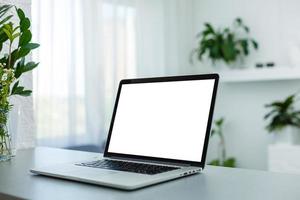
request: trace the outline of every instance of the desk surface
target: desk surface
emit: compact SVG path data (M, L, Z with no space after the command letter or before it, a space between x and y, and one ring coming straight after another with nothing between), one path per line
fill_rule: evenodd
M300 176L252 170L236 169L207 166L202 174L192 176L130 192L81 183L30 174L29 169L34 166L44 165L90 159L95 158L99 158L101 155L93 153L40 147L40 148L19 151L17 155L12 161L0 163L0 199L12 199L16 198L52 200L55 199L94 199L117 200L121 199L132 200L147 200L153 199L158 200L175 199L193 199L218 200L222 199L239 200L257 200L261 199L266 200L275 200L280 199L299 200L300 196Z

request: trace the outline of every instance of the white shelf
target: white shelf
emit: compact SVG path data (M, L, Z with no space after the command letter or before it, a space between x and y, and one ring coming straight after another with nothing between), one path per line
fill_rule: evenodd
M270 81L287 80L295 80L299 79L300 81L300 67L272 67L268 68L258 68L244 69L224 70L216 72L219 73L221 82L229 83L240 82Z

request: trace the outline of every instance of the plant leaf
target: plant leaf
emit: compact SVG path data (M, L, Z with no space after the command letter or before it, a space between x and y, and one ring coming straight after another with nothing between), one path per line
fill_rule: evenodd
M207 164L215 166L220 166L220 162L219 159L215 159L213 160Z
M39 47L40 45L36 43L29 43L25 45L22 47L28 49L32 50Z
M22 32L23 32L28 29L29 29L31 24L29 18L25 18L21 20L20 23L20 28Z
M14 92L15 93L16 90L18 86L19 82L18 80L13 86L11 92L11 96Z
M18 16L20 20L23 20L25 18L25 14L23 10L19 8L18 7L17 12Z
M211 136L215 135L216 132L215 129L212 129L211 132Z
M210 33L214 33L215 32L214 29L211 24L207 23L205 23L205 25L207 29L208 32Z
M19 93L18 94L18 95L28 97L26 96L30 96L32 92L31 90L24 90Z
M25 58L23 57L17 64L15 71L15 78L19 78L21 76L22 72L22 67L23 67L25 62Z
M7 39L9 39L7 35L3 30L3 29L0 28L0 43L4 43Z
M258 43L254 40L252 39L251 41L254 48L254 49L258 49Z
M13 27L11 26L13 26L11 22L8 23L3 25L5 29L9 31L11 34L13 31Z
M20 33L17 33L15 34L12 35L13 40L20 36Z
M16 26L13 30L13 34L18 28L19 30L20 26Z
M11 94L9 95L15 95L26 96L30 96L32 92L31 90L25 90L23 86L19 86L19 81L17 81L14 85L11 91Z
M21 93L24 89L24 87L20 86L17 85L17 86L14 85L12 92L11 90L11 95L15 95Z
M12 6L13 5L4 5L0 7L0 18L2 18Z
M22 72L23 73L30 71L37 67L39 64L40 63L30 62L29 62L25 65L23 65Z
M22 46L19 51L18 59L19 58L20 58L24 57L30 53L30 49L26 48L22 48Z
M24 63L25 62L23 58L17 65L16 69L15 70L15 77L18 78L24 73L32 70L38 66L39 64L40 63L30 62L26 63L28 64L24 64Z
M240 18L236 18L236 22L240 24L242 24L242 19Z
M31 30L25 30L21 35L19 41L19 47L21 47L27 44L31 41L32 37L32 35L30 31Z
M235 167L236 165L236 163L235 158L231 157L227 159L226 159L223 164L224 167Z
M245 26L244 25L244 29L246 33L249 33L250 31L249 27Z
M6 22L12 18L13 16L14 15L10 15L4 18L4 19L0 21L0 25L4 24Z
M8 58L7 57L5 54L0 60L0 63L7 63Z
M13 37L12 34L8 28L4 27L3 30L6 35L10 41L13 41Z
M224 121L224 119L222 116L221 118L215 121L215 124L220 127L220 125L221 127Z
M11 54L11 63L10 63L7 65L13 68L16 61L17 61L19 52L18 53L18 49L15 49Z

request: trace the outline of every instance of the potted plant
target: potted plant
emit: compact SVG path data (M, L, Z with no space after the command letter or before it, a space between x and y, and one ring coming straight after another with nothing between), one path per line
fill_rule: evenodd
M11 5L0 6L0 161L9 160L13 155L11 140L11 135L7 127L8 125L9 113L13 106L10 102L10 98L15 95L26 96L31 96L31 90L26 89L20 85L20 79L23 74L32 70L38 66L38 63L27 61L26 58L33 49L39 47L39 44L31 42L32 36L30 29L31 23L29 19L21 9Z
M214 127L211 132L211 136L215 136L214 135L218 136L220 141L219 142L218 148L219 158L217 159L212 160L209 164L210 165L218 166L231 167L236 167L236 159L233 157L229 157L227 158L226 152L225 139L223 134L223 130L224 118L220 118L214 122Z
M295 103L298 99L296 94L293 94L281 101L275 101L269 104L265 105L266 108L270 109L264 117L265 120L269 120L266 128L269 133L273 133L274 137L274 143L281 143L298 144L300 141L300 110L295 110Z
M192 51L191 62L195 53L199 61L202 61L205 56L212 61L213 65L220 65L221 62L225 63L228 66L233 66L232 64L239 60L242 61L250 52L251 45L255 50L258 49L258 43L253 39L249 37L250 30L249 27L244 24L241 18L235 19L232 27L221 28L217 28L213 27L210 23L205 23L204 26L205 26L204 30L197 35L197 38L199 38L198 47Z

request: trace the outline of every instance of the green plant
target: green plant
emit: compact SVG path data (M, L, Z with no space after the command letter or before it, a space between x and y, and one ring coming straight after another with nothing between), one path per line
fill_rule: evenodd
M217 29L213 27L210 23L205 23L205 29L196 36L201 39L200 40L197 47L192 52L192 57L195 53L200 62L206 54L211 59L214 64L216 61L221 60L225 61L227 64L231 63L235 61L239 58L243 58L249 54L250 47L251 45L254 49L258 49L258 43L253 39L249 37L250 29L243 22L241 18L237 18L234 22L232 28L226 27L228 28L221 28Z
M32 36L30 29L31 23L29 19L21 9L11 5L0 6L0 160L2 155L8 151L10 147L9 142L9 134L7 128L7 124L8 114L13 105L9 104L9 97L15 95L26 96L30 96L32 91L20 86L20 79L23 74L32 70L38 66L38 63L30 61L26 61L26 58L31 51L39 47L39 44L31 42ZM17 24L13 23L17 21Z
M294 105L297 100L296 98L296 94L293 94L281 101L275 101L269 104L265 105L266 108L270 108L271 109L264 117L265 120L272 118L266 127L266 128L270 133L278 131L286 127L287 126L292 126L300 128L300 111L295 109Z
M212 160L209 164L210 165L220 166L229 167L236 167L236 162L235 158L231 157L227 158L226 153L225 139L223 134L223 130L224 118L220 118L214 122L215 127L213 128L211 132L211 136L218 135L220 140L219 145L219 158L217 159Z

